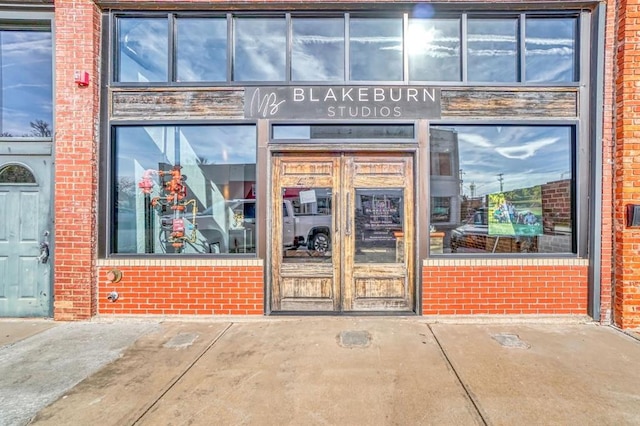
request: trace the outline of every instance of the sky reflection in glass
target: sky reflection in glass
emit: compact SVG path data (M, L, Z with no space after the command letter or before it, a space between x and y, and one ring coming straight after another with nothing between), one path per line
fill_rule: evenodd
M176 20L177 34L177 46L176 50L177 62L177 81L182 82L215 81L226 81L227 77L227 23L226 18L180 18Z
M286 22L284 18L235 18L234 33L235 50L234 61L234 81L285 81L286 35Z
M52 58L53 54L51 33L47 31L0 31L0 46L1 64L0 71L1 93L0 103L1 107L0 137L21 137L25 136L46 137L52 137L53 118L52 105L53 101L52 78ZM35 129L31 124L37 122L42 124Z
M525 50L526 60L526 82L569 82L576 81L576 74L575 70L576 56L577 20L573 18L526 18Z
M293 32L292 41L292 56L291 61L293 81L344 81L344 18L292 18L292 25Z
M461 81L461 65L460 50L461 42L459 17L452 19L410 19L407 37L405 43L409 58L409 79L415 81Z
M455 131L458 135L459 167L463 172L462 178L465 184L464 192L469 193L468 185L474 182L476 195L480 196L500 191L499 173L503 175L503 191L508 191L543 184L554 181L572 178L571 154L572 146L572 128L568 126L466 126L439 126L438 129Z
M517 33L518 23L517 19L468 19L468 73L467 77L470 82L518 82L518 52Z
M166 82L168 78L168 22L166 18L120 18L118 22L119 28L119 49L117 81L126 82Z
M402 47L403 27L401 18L351 18L350 23L350 79L356 81L401 81L403 77Z

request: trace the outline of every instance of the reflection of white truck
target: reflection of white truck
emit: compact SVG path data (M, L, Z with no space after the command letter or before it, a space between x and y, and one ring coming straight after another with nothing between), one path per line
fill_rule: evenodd
M237 199L227 201L217 209L213 206L206 209L196 215L196 223L199 243L210 253L255 252L255 228L256 218L255 199ZM295 248L304 247L310 250L325 252L330 250L331 240L331 215L296 215L294 207L290 200L283 200L282 210L283 214L282 230L283 234L283 246Z
M293 205L290 200L283 200L283 239L285 247L292 246L296 248L303 246L310 250L314 250L320 252L325 252L330 250L331 242L331 215L320 215L314 214L296 215Z

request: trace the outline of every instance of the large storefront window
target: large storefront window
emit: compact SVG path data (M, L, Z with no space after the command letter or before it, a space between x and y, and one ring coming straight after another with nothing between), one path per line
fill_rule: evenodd
M439 126L431 129L431 149L437 155L448 143L450 152L458 153L455 161L459 166L452 178L431 173L431 224L433 233L444 234L444 253L470 254L477 253L574 253L573 235L574 229L574 136L572 126L461 126Z
M172 253L194 254L203 253L253 253L256 247L256 202L255 198L256 170L256 130L254 125L196 125L190 126L119 126L114 129L114 191L112 253L149 253L153 254Z
M52 68L53 52L51 31L48 25L27 30L9 28L0 30L0 104L1 108L0 127L0 137L52 137L53 127L53 112Z

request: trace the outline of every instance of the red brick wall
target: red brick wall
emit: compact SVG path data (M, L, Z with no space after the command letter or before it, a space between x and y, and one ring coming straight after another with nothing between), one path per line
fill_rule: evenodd
M116 268L123 274L120 282L110 282L107 278L107 273L115 267L100 267L98 273L100 280L99 289L98 312L101 315L115 314L124 315L262 315L264 311L264 291L263 268L259 266L128 266ZM106 299L111 291L116 291L119 297L114 303Z
M56 64L55 91L55 169L54 202L55 211L54 290L54 318L58 320L77 320L90 318L96 312L95 297L95 262L97 181L96 158L97 154L99 106L99 75L100 51L99 46L100 14L92 0L55 0L55 60ZM88 87L80 87L73 82L76 69L89 72L91 81Z
M615 127L614 179L615 235L614 258L615 290L614 299L614 323L623 328L640 327L640 245L640 229L625 227L625 209L627 204L640 204L640 93L638 89L640 85L640 40L637 35L640 30L640 0L620 0L617 21L617 46L615 91L616 118Z
M463 315L486 314L547 314L551 315L570 314L587 315L587 266L585 261L575 265L543 264L519 264L498 259L494 261L480 260L434 260L431 265L422 267L423 293L422 297L423 315Z

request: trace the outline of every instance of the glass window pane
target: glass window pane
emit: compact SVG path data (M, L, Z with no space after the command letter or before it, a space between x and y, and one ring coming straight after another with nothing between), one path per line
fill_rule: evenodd
M233 80L238 81L285 81L286 30L286 22L284 18L235 18L234 35L235 46Z
M215 81L226 81L227 77L227 23L226 18L180 18L176 20L177 43L176 51L177 61L177 81L182 82Z
M405 42L409 59L409 80L434 81L461 81L461 53L460 18L452 19L410 19L407 38Z
M0 63L1 103L0 137L52 137L53 121L52 59L53 55L51 32L47 31L38 31L2 30L0 34Z
M514 19L468 19L468 80L475 82L518 82L518 45L517 41L518 27L518 20Z
M404 198L402 189L356 189L354 206L355 234L355 250L354 263L402 263L404 250L402 243L404 234Z
M458 152L459 169L454 168L452 177L431 176L432 212L432 232L443 236L443 253L572 253L574 221L572 196L575 180L572 164L573 136L572 128L568 126L444 126L431 129L432 139L436 133L441 141L448 140L453 152ZM449 200L449 221L443 216L444 198Z
M375 140L394 139L414 139L414 125L410 124L405 125L349 124L338 124L334 125L330 124L306 125L281 125L277 124L272 126L273 132L273 139L292 140L298 140L303 139L307 140L346 139L366 139L370 142L375 142Z
M118 18L118 68L116 74L116 81L123 82L166 82L168 78L168 20L164 18Z
M403 77L402 34L402 18L351 18L350 23L350 79L357 81L401 81Z
M8 165L0 169L0 184L35 184L36 180L34 176L30 170L23 166L17 165Z
M283 198L283 205L282 228L284 248L283 253L283 261L290 263L304 263L331 262L332 258L331 242L332 230L332 188L291 188L282 188Z
M292 25L293 30L291 63L292 69L292 81L344 81L344 18L292 18Z
M113 253L247 253L255 251L255 187L256 131L253 125L201 126L131 126L115 128L115 177L114 236Z
M526 82L571 82L576 81L576 54L577 18L554 18L538 19L526 18L526 25L525 51L526 59Z

